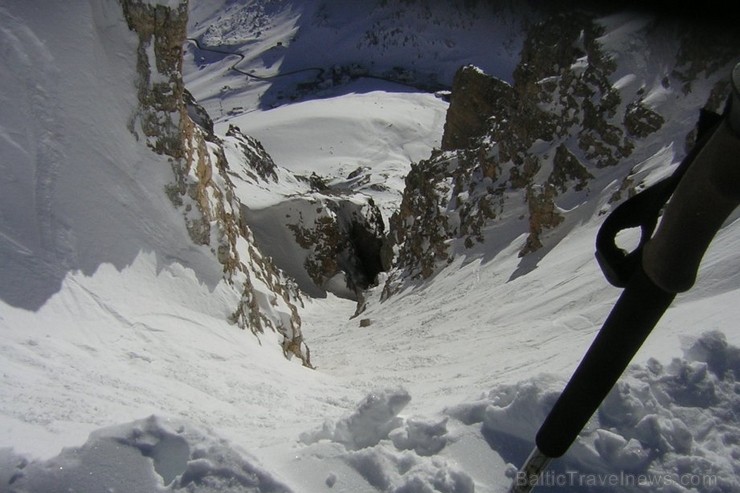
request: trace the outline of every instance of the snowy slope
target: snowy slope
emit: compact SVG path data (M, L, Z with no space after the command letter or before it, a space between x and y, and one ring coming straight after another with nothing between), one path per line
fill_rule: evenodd
M620 292L605 283L593 259L593 240L603 216L585 215L530 273L518 277L520 240L498 247L487 256L460 256L428 283L415 285L381 303L381 287L368 292L367 311L354 319L355 303L334 297L304 300L303 328L317 371L286 361L269 334L256 338L224 322L235 301L209 251L192 245L182 220L163 193L169 165L136 141L125 126L135 106L133 36L126 28L115 0L87 4L11 2L1 7L3 105L17 110L0 115L2 183L0 215L0 491L189 491L504 492L512 480L509 462L519 465L546 410L583 353ZM586 475L624 472L664 481L639 489L650 491L739 491L737 393L730 369L740 373L740 334L731 329L740 316L740 221L734 216L708 251L695 290L680 296L635 360L638 364L573 451L554 467ZM292 175L316 172L340 185L355 168L364 166L371 179L361 191L379 198L388 212L398 200L400 180L408 166L438 145L446 103L432 95L360 80L315 100L259 110L257 99L271 84L258 82L256 91L217 93L237 78L227 70L232 58L187 73L189 87L219 119L217 134L230 122L259 137L281 167L277 185L234 180L246 206L263 209L307 188ZM302 10L317 9L318 3L265 2L265 35L255 41L240 33L237 44L254 43L260 56L243 62L256 70L270 70L268 52L279 37L293 36ZM644 157L639 176L648 183L665 174L677 157L672 149ZM193 5L195 20L234 15L217 3L203 2ZM648 66L623 66L622 83L651 77ZM244 116L213 112L223 102L244 108ZM582 475L581 491L605 490ZM339 24L314 33L348 35ZM611 32L615 39L629 32L620 21ZM472 46L479 35L474 30L459 46ZM727 344L716 333L696 342L704 331L724 331ZM657 80L651 98L664 97Z
M267 374L275 361L284 362L274 334L265 335L263 343L225 323L239 297L222 279L222 267L208 248L193 245L180 213L173 208L163 189L173 179L170 164L136 139L126 126L136 110L136 36L126 28L119 3L111 1L67 6L60 2L43 6L17 2L2 6L3 66L3 105L11 110L2 114L3 156L0 313L3 335L3 418L14 425L3 426L3 442L43 456L57 452L61 445L81 440L94 427L162 412L177 402L190 409L182 395L198 394L192 386L167 396L184 353L172 346L176 358L161 358L164 379L155 384L149 364L154 345L149 335L166 334L161 341L190 340L185 334L195 329L196 348L207 348L205 341L221 331L233 338L221 347L242 347L244 351L259 351ZM203 378L214 371L199 370Z
M362 184L353 186L353 190L371 194L388 218L397 207L404 186L403 179L408 172L409 165L428 156L432 149L439 146L447 103L431 94L403 91L395 92L395 86L359 81L349 86L355 91L344 96L302 102L264 112L252 112L228 120L247 134L255 137L263 143L280 166L305 177L314 172L324 177L330 185L340 186L350 180L348 175L360 169L366 178ZM258 201L247 197L247 205L256 208L265 207Z
M55 455L64 447L81 445L93 429L156 415L154 436L160 420L185 419L188 427L220 428L215 436L249 436L250 448L273 442L277 432L295 436L328 410L307 413L309 420L295 426L313 398L319 407L338 405L322 374L304 371L284 359L276 333L256 337L225 323L239 297L222 279L222 268L208 248L193 245L180 213L173 208L163 189L173 180L169 163L136 140L127 127L136 109L136 37L127 28L117 1L67 4L61 2L39 5L16 1L0 8L3 45L2 78L4 112L1 119L3 181L2 185L0 329L2 333L0 401L1 491L53 491L57 488L97 491L115 486L126 491L154 491L159 478L139 451L128 457L117 445L103 454L101 442L94 441L92 456L71 452L71 462L82 465L78 473L66 461L68 476L39 471L16 453L36 459ZM214 454L236 453L235 471L250 461L212 438L188 437L196 455L198 440L216 447ZM196 474L206 476L203 463Z

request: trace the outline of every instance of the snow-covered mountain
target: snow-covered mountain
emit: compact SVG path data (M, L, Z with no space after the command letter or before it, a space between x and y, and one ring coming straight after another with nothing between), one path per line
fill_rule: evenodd
M12 0L1 5L2 69L0 236L0 491L208 491L505 492L533 442L534 434L620 292L605 282L593 258L594 238L607 213L626 197L669 174L685 154L701 107L718 109L729 91L728 74L740 52L737 34L718 25L621 10L603 3L593 12L510 2L353 1L101 0L37 3ZM678 297L621 381L566 456L556 462L545 486L590 491L740 491L737 376L740 372L740 336L730 329L739 315L738 212L721 229L703 262L696 288Z
M462 253L467 256L496 254L497 248L488 244L510 245L526 232L526 239L521 244L522 272L528 272L572 228L607 213L616 205L657 178L648 168L680 161L693 143L700 108L720 113L729 93L728 74L737 59L738 38L733 34L710 38L706 26L688 25L677 34L682 23L626 13L602 17L580 11L554 14L528 30L512 85L486 75L473 65L461 69L456 76L440 151L416 165L407 177L403 203L394 222L404 275L429 277L437 264Z

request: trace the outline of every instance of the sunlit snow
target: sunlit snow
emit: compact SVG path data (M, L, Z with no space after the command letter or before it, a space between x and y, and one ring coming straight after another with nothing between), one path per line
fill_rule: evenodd
M257 337L226 322L235 302L210 251L190 243L184 223L163 192L171 166L136 139L126 126L135 106L136 43L115 0L83 2L35 2L11 0L0 5L0 425L0 492L213 492L504 492L531 447L538 426L620 293L604 280L593 257L594 238L603 217L592 210L527 275L521 275L520 242L503 245L491 239L489 256L466 256L464 252L430 281L412 286L381 303L382 284L367 293L367 311L355 319L355 302L333 296L306 300L300 312L315 371L285 359L273 333ZM598 475L627 474L613 490L644 473L645 491L740 491L740 403L734 375L740 375L740 255L740 225L736 213L720 232L705 257L695 289L678 297L596 417L554 471L585 491L605 490L592 482ZM186 83L214 117L217 135L233 124L259 139L281 168L276 187L235 181L244 204L256 210L274 207L306 188L292 176L314 172L338 183L359 167L369 168L373 183L386 186L373 192L387 217L398 204L407 169L439 146L447 103L434 95L384 81L362 79L312 98L260 108L260 97L273 97L268 81L245 80L229 68L237 59L197 60L191 45L185 59ZM265 26L259 37L252 31L210 31L211 41L251 47L242 69L270 73L294 69L318 45L323 31L300 30L300 10L282 9L290 3L313 12L320 2L263 2ZM671 171L687 122L669 121L677 140L651 143L635 170L649 184ZM659 105L677 96L660 87L651 68L625 56L613 84L635 92L644 81L647 103ZM501 18L496 36L510 40L478 65L510 78L520 44L513 19ZM453 49L419 61L420 70L436 66L448 78L459 65L459 53L481 54L472 48L487 25L475 22ZM191 34L202 36L207 27L230 2L191 0ZM604 20L608 33L601 41L620 51L643 20L620 16ZM301 51L285 58L274 54L278 41L287 43L298 33L308 37ZM322 27L348 36L351 30L342 23ZM451 26L466 23L464 14L448 17ZM420 41L413 49L424 51L431 46ZM337 5L334 16L351 16ZM700 106L691 94L686 105ZM607 192L594 203L606 204Z

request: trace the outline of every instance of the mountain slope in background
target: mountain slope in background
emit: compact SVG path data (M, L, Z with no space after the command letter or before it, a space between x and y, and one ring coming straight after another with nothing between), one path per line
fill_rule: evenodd
M118 1L98 0L78 4L13 2L0 7L4 98L0 130L3 172L0 303L0 491L199 491L506 492L543 418L619 293L605 283L593 259L593 240L605 213L627 194L666 175L683 155L686 136L718 83L733 60L701 52L708 47L658 19L635 15L567 16L490 3L376 2L192 2L190 16L182 80L197 101L181 100L177 50L130 28L135 22ZM738 214L726 223L707 254L696 287L676 302L570 452L553 466L572 490L601 491L605 480L617 491L739 491L736 375L740 372L740 335L728 330L739 316ZM240 305L277 323L295 310L316 371L284 359L285 334L269 330L253 335L226 322ZM555 228L540 220L539 248L522 253L538 216L534 203L564 218ZM258 279L283 279L273 261L313 295L287 295ZM483 113L465 110L487 88L513 96ZM160 19L178 15L184 4L162 0L122 4L157 11ZM495 217L473 213L494 196ZM447 86L452 89L451 102L426 91ZM388 271L368 280L375 259ZM561 47L556 68L547 49ZM424 265L426 248L441 254ZM534 201L549 184L556 192ZM295 293L288 280L277 283Z
M499 77L510 80L521 48L522 13L532 13L528 7L482 2L414 2L407 5L390 2L357 2L341 3L312 0L297 3L277 1L262 2L252 1L236 3L210 0L191 7L190 36L200 43L190 45L194 64L201 70L188 74L188 82L210 113L216 116L258 107L265 109L302 97L345 92L347 82L360 76L393 81L412 87L449 87L455 72L461 64L475 63ZM218 87L209 82L213 72L226 76ZM208 47L240 55L228 57L209 51Z

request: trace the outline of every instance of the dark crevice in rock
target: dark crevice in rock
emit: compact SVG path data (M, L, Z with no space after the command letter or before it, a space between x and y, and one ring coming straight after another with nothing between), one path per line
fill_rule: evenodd
M376 281L378 274L386 270L384 267L381 253L386 242L383 224L381 219L379 226L377 222L370 223L363 221L352 221L348 231L348 239L354 254L353 259L356 275L352 281L357 290L363 290L368 288ZM372 223L373 227L367 227Z
M359 287L366 289L376 279L378 274L384 271L381 252L385 238L376 236L374 232L367 230L362 224L354 223L349 233L351 243L356 253L357 264L362 275L363 281Z

